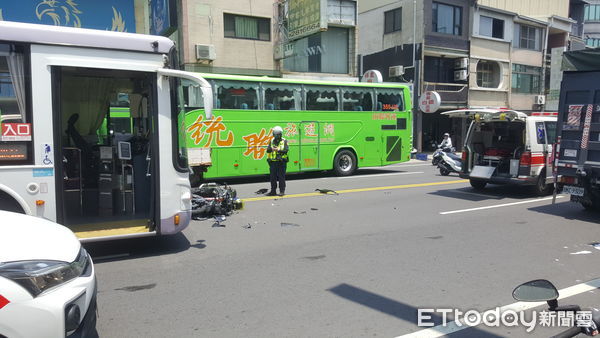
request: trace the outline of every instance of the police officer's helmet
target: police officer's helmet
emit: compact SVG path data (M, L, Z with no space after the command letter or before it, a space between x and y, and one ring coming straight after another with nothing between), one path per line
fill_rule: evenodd
M450 134L448 133L444 133L444 136L448 136L449 138Z
M283 129L279 126L275 126L272 130L273 135L282 135L283 131Z

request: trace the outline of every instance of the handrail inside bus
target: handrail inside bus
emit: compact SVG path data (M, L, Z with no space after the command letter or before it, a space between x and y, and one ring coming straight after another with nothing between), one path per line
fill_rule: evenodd
M193 82L199 85L203 95L204 108L205 114L207 119L212 119L213 99L213 95L212 88L210 84L207 80L195 73L188 72L179 70L161 68L157 71L159 75L166 76L172 76L185 79Z

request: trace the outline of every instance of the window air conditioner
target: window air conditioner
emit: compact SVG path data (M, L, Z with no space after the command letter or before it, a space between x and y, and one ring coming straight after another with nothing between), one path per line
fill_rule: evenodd
M209 60L211 61L216 59L216 51L214 45L209 45L197 44L195 47L196 55L196 59L199 60Z
M469 60L468 58L459 58L455 60L455 69L464 69L468 68Z
M391 66L393 67L389 67L389 77L396 77L404 75L404 67L402 66Z
M454 72L454 81L466 81L468 78L468 71L466 70L457 70L455 71Z

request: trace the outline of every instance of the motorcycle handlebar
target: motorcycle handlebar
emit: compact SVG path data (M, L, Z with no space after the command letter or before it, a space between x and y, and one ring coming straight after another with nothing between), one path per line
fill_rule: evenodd
M569 338L574 337L581 333L582 333L581 328L579 327L573 327L569 329L560 333L557 335L550 337L553 338Z

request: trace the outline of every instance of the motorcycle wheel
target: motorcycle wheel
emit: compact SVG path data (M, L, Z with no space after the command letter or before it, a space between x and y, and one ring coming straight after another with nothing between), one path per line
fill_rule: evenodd
M443 167L439 167L440 175L444 176L448 176L450 173L451 172L447 169Z

